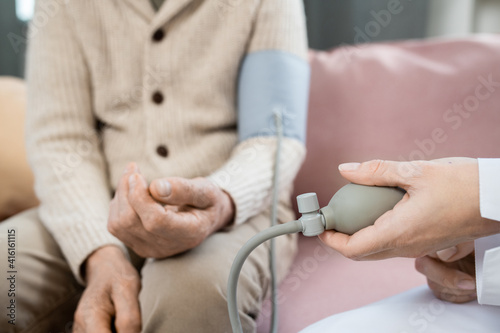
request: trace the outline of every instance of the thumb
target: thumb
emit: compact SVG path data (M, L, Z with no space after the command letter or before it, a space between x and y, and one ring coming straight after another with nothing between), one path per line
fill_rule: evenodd
M140 283L128 283L127 287L123 288L121 292L113 294L113 302L115 306L116 312L115 326L118 332L122 333L135 333L141 331L141 314L138 296L140 288Z
M347 163L339 165L339 170L342 176L351 182L364 185L398 187L408 190L409 186L408 180L416 175L420 173L421 166L416 162L400 162L380 160L373 160L362 163Z
M206 208L213 204L215 199L216 187L213 183L199 179L188 179L177 177L171 177L169 178L157 179L152 182L149 188L152 195L156 200L165 204L182 206L187 205L202 209Z

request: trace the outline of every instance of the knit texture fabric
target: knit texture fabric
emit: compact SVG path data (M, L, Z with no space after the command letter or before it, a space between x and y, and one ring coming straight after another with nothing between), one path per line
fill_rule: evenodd
M191 178L201 176L209 178L230 194L236 206L235 224L241 223L266 209L270 199L276 140L272 137L258 137L237 143L236 89L240 64L248 53L264 50L281 50L307 60L307 45L302 0L257 0L253 1L197 0L166 1L156 13L148 0L101 1L97 0L79 1L39 0L34 17L48 17L42 24L33 19L30 30L27 76L29 90L26 132L29 159L35 174L35 190L41 202L40 217L60 246L77 279L81 284L80 266L91 253L104 245L113 244L125 249L123 244L107 231L108 208L112 193L127 163L135 161L148 181L162 177L177 176ZM280 183L281 201L289 204L291 185L305 155L304 145L292 139L284 139Z

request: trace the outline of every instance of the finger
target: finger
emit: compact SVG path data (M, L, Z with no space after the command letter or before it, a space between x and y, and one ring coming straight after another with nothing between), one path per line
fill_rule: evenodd
M141 175L135 172L139 170L136 165L132 163L125 171L120 181L114 198L111 202L108 223L108 230L116 237L135 252L143 257L147 254L143 250L150 247L148 233L142 224L139 216L129 201L129 179L132 174L136 174L141 178L141 182L145 183L145 178Z
M431 289L434 295L438 298L444 301L445 301L458 304L466 303L474 300L478 298L477 297L476 293L473 293L465 295L459 295L447 293L443 292L439 290L435 290Z
M432 256L434 259L438 259L444 262L446 262L457 253L458 249L457 246L453 246L442 250L440 250L433 254Z
M474 242L465 242L467 243L462 243L447 249L441 250L436 252L437 258L444 262L451 262L456 261L465 257L474 251Z
M455 295L451 295L447 294L439 293L434 292L434 295L438 298L445 301L453 303L460 304L469 302L474 301L477 297L475 294L459 296Z
M126 166L123 172L116 189L115 195L116 197L116 193L121 189L127 191L128 189L128 177L133 173L139 173L139 169L136 163L134 162L129 162Z
M400 187L406 190L409 188L408 180L421 173L421 168L418 162L399 162L379 160L373 160L362 163L352 163L342 164L339 166L339 170L343 177L352 182L365 185L387 186L394 187Z
M110 300L108 297L99 297L99 298L92 294L91 295L84 293L76 311L74 320L75 322L73 330L79 333L96 332L111 333L111 324L112 318L115 312Z
M206 220L207 216L204 215L205 211L195 208L183 211L171 210L169 209L165 211L165 218L169 223L170 229L174 229L179 227L188 231L190 227L197 227L197 226L201 227L201 222Z
M72 331L70 332L75 333L84 333L84 329L83 328L76 320L75 318L72 326Z
M135 211L132 207L128 199L129 187L129 179L132 174L136 174L138 171L137 164L133 163L129 163L122 176L120 180L115 194L115 198L117 202L114 208L118 211L113 212L113 217L120 221L121 228L131 226L134 222L138 222L138 217Z
M140 222L150 221L155 220L159 217L163 217L165 213L165 208L156 202L150 195L147 184L141 175L135 173L129 176L128 182L129 190L127 195L127 199L130 205L139 217Z
M443 295L447 295L447 300L450 300L451 296L469 296L476 297L476 290L470 290L456 289L451 287L447 287L437 283L429 279L427 279L427 283L428 283L430 289L437 294Z
M376 260L385 259L397 256L412 256L414 253L408 253L404 248L400 248L394 242L394 240L399 240L401 231L400 228L395 228L393 221L397 208L403 206L406 200L404 199L396 205L393 210L388 211L378 218L373 225L364 228L358 231L351 236L338 232L332 230L328 230L323 233L319 237L323 242L348 258L355 260Z
M92 332L96 332L111 333L111 327L112 317L105 313L97 312L90 316L86 320L85 328L82 332L88 333Z
M132 243L137 242L139 234L138 229L141 226L139 217L131 205L128 198L129 187L128 183L130 175L131 174L125 173L120 180L115 196L111 202L108 221L108 230L128 246Z
M429 280L434 282L439 285L452 290L454 289L458 290L469 291L476 289L474 277L455 269L449 267L438 261L427 256L423 257L417 258L415 262L415 266L418 271L426 276Z
M137 333L141 331L141 315L138 297L140 289L140 285L136 281L132 281L118 291L114 290L112 296L116 311L115 326L118 332L123 333Z
M443 288L443 286L439 285L432 281L428 280L427 279L429 287L437 298L450 302L457 303L463 303L471 301L476 299L478 294L473 290L467 291L456 289Z
M432 258L435 259L440 260L439 257L438 257L436 252L431 252L433 253L429 253L427 256Z
M157 179L152 182L150 188L150 192L155 199L163 203L170 205L185 205L192 206L203 209L213 205L218 188L209 181L198 179L189 179L173 177L171 178Z
M118 199L116 197L116 193L115 196L110 202L109 208L108 225L108 229L111 222L112 221L118 221L119 219Z
M131 205L129 201L129 182L130 176L137 173L130 173L128 174L124 174L120 180L118 189L115 195L117 200L117 208L119 209L121 217L126 216L131 217L128 215L134 216L136 212Z
M319 236L320 240L325 244L350 259L355 260L373 260L389 258L390 257L385 250L385 242L377 241L378 237L376 231L370 232L374 227L370 226L361 230L351 236L338 232L329 229ZM368 237L364 237L365 231Z

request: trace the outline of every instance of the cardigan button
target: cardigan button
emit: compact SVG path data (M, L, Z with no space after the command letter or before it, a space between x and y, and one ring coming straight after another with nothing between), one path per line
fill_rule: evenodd
M164 145L159 145L156 150L157 154L162 157L165 158L168 156L168 150L166 146Z
M165 36L165 31L164 33L163 29L159 29L155 31L152 36L153 41L158 42L162 41L163 40Z
M152 101L156 104L160 104L164 101L164 97L162 93L158 91L154 93L153 93L152 97Z

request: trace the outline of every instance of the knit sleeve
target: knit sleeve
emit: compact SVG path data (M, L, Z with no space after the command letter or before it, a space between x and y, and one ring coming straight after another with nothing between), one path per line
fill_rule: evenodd
M41 202L39 213L42 221L60 247L78 281L83 284L83 280L80 274L80 266L92 252L105 245L113 244L120 247L125 251L124 245L107 231L107 222L110 193L106 171L106 164L100 146L100 140L95 129L95 120L92 109L91 83L81 46L74 31L74 26L67 12L67 4L60 3L57 14L52 16L44 25L34 25L30 27L30 35L27 66L28 100L26 127L28 157L35 175L35 190ZM42 14L49 1L43 0L37 2L36 12Z
M249 44L248 53L251 53L266 50L274 50L288 52L297 56L307 61L308 44L303 3L301 0L262 0L255 22L253 33Z
M303 5L301 0L262 0L256 19L247 54L242 64L238 82L238 129L239 143L234 150L231 157L224 166L209 177L214 182L232 196L236 209L235 224L243 223L249 218L261 212L268 207L272 190L277 141L273 115L277 110L283 117L284 136L280 164L278 190L281 195L290 195L293 181L303 161L305 154L305 134L309 80L309 66L307 62L307 43Z

